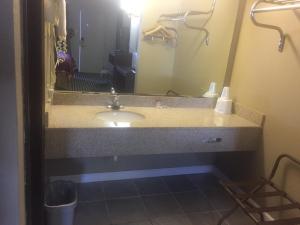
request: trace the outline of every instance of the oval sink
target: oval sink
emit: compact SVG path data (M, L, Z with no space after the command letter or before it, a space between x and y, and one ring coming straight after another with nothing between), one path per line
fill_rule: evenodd
M96 117L105 121L116 122L128 122L128 123L137 121L145 119L145 116L141 114L133 112L125 111L120 111L114 110L116 111L110 111L100 112L96 114Z

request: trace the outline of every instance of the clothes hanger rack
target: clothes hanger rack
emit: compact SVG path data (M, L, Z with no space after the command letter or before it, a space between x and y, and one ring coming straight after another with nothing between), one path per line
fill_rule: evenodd
M163 39L164 40L168 40L168 38L162 35L161 30L159 30L163 27L167 30L173 31L175 35L174 39L177 41L177 38L178 34L176 29L171 27L166 27L162 25L163 23L168 21L181 22L185 25L184 26L190 29L198 30L205 33L203 40L208 46L209 40L209 31L204 27L208 22L213 14L217 0L213 0L210 9L207 11L197 11L191 10L184 12L176 13L164 14L160 15L159 19L158 20L158 26L150 30L144 32L144 37L148 38L159 37ZM203 15L208 15L208 17L205 22L204 25L200 27L192 25L187 22L188 18L192 16L200 16Z
M204 27L210 19L213 14L215 8L216 2L216 0L213 0L213 1L209 10L207 11L197 11L191 10L184 12L178 13L164 14L160 15L158 22L160 23L166 21L174 21L183 22L184 26L190 29L198 30L204 32L205 34L204 39L207 46L209 42L209 31L205 28ZM189 17L194 16L200 16L203 15L209 15L209 16L203 26L199 27L192 25L190 25L187 21Z
M278 48L279 51L282 52L284 48L286 36L282 28L278 26L262 23L257 21L255 15L259 13L266 13L280 11L293 10L300 9L300 0L258 0L252 5L251 9L250 14L252 21L255 25L263 28L275 30L279 33L280 37ZM270 4L274 6L260 7L258 6L262 4Z

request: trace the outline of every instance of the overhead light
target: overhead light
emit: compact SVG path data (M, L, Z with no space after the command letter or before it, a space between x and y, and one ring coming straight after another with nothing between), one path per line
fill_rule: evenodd
M145 5L146 0L121 0L120 5L121 9L127 13L127 14L136 16L140 16Z

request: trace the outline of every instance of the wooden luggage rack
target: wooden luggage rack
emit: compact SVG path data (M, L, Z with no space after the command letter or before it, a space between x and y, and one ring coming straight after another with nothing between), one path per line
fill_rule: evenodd
M278 169L280 162L284 159L288 159L300 167L300 161L293 157L287 154L283 154L278 157L274 165L270 175L268 179L262 178L258 181L254 183L236 183L221 181L220 182L223 187L234 200L236 203L235 207L232 209L221 218L218 225L222 225L225 220L230 216L240 207L244 212L247 215L258 225L300 225L300 204L289 197L287 193L279 189L272 181L275 176ZM299 210L299 217L283 219L266 220L266 214L273 212L282 212L287 210ZM254 200L257 199L267 198L270 197L281 197L283 201L288 203L282 205L266 207L262 207ZM248 187L250 191L242 191L242 187ZM269 189L272 191L264 191Z

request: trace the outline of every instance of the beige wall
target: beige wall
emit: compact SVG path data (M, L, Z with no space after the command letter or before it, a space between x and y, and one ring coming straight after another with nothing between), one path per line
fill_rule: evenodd
M196 30L188 29L182 25L171 22L171 26L177 26L178 30L178 37L177 46L165 44L160 41L154 42L143 40L143 35L140 35L139 58L135 90L136 93L160 94L164 94L171 89L183 95L202 96L208 88L210 82L216 82L220 91L223 86L224 80L227 68L229 55L239 6L239 0L217 0L216 7L213 15L205 27L211 32L209 46L206 46L203 42L204 33ZM210 9L213 0L198 1L200 0L148 0L144 11L141 26L141 30L146 30L152 27L156 24L158 18L161 14L178 12L190 10L197 10L201 11ZM207 15L202 17L190 18L188 23L196 26L201 26L207 21Z
M171 87L171 82L173 74L174 61L175 57L175 50L174 46L164 43L160 41L155 42L147 41L143 40L143 35L140 35L139 51L139 56L137 68L137 74L135 86L135 92L138 93L165 94ZM141 23L141 31L150 29L155 26L160 15L166 13L172 13L177 12L180 7L181 0L148 0L145 5Z
M279 38L278 32L260 28L253 25L248 15L251 5L255 0L248 0L235 62L231 84L233 97L238 102L242 104L253 108L266 114L266 120L264 128L262 155L259 162L253 162L259 165L264 164L265 172L268 174L276 157L282 153L287 153L300 158L300 94L300 11L294 11L266 13L258 17L261 21L280 25L288 35L288 37L284 51L280 54L277 49ZM276 181L280 184L299 201L300 199L300 171L290 167L285 170L287 177L279 177Z
M204 33L196 30L187 29L182 24L179 29L179 38L178 45L176 49L176 53L174 75L172 87L176 92L194 96L202 96L209 87L210 82L216 82L219 92L223 86L225 76L227 67L229 54L234 31L236 18L238 11L240 0L217 0L215 10L206 27L210 33L209 44L207 47L203 41ZM182 6L183 11L191 9L196 10L210 9L212 1L185 0ZM190 23L196 26L204 24L208 17L204 15L199 23L199 17L194 21L191 19Z

